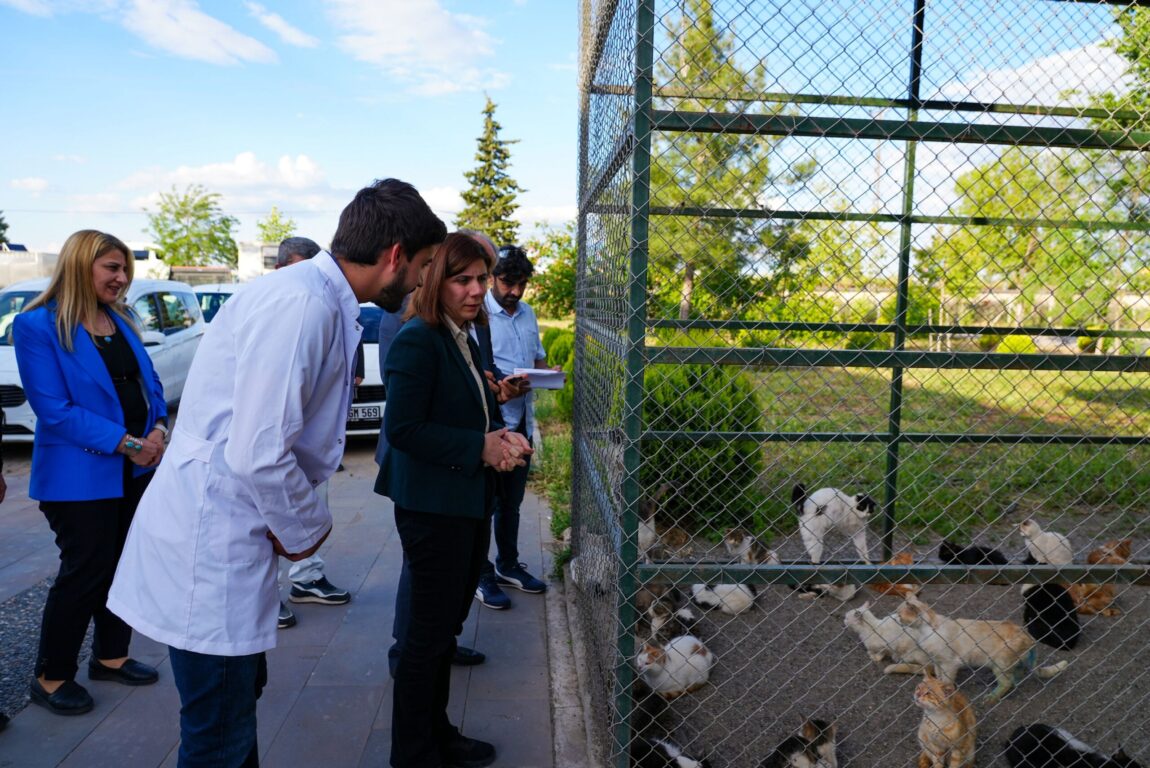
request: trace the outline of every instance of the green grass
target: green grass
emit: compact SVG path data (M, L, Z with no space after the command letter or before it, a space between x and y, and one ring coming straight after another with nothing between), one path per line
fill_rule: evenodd
M923 539L928 531L965 538L973 531L998 522L1010 502L1017 502L1022 511L1048 517L1099 514L1144 525L1133 510L1144 509L1150 498L1150 449L1141 447L1053 445L906 445L900 451L898 518L901 532L912 539ZM1004 434L1145 435L1150 428L1150 395L1129 376L1118 374L962 370L958 371L906 371L901 429L905 432ZM755 372L756 395L763 406L768 430L803 432L885 432L887 425L889 374L884 371L811 369ZM887 455L882 444L767 443L763 447L767 467L760 480L769 497L756 526L766 533L793 529L794 515L789 508L790 488L799 480L811 488L829 486L865 490L881 500Z

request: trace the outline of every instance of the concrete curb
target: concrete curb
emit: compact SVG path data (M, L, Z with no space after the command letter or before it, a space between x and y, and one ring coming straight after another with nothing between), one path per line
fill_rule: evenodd
M548 647L554 757L554 764L566 768L591 768L588 750L588 736L589 726L587 714L590 710L585 704L578 668L576 645L571 636L567 610L568 599L565 583L552 583L546 602L546 622Z

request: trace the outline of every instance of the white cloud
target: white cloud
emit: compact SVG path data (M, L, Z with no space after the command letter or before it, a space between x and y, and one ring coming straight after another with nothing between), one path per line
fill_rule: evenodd
M245 2L245 6L251 14L264 26L278 35L283 42L297 47L312 48L319 46L319 40L287 22L282 16L268 10L262 5L252 2Z
M231 161L195 166L182 165L170 170L154 168L140 171L122 180L117 186L124 190L182 188L197 183L212 191L238 191L260 189L283 192L316 188L326 186L323 172L313 160L305 155L283 156L273 165L259 159L253 151L239 153Z
M478 17L449 12L441 6L439 0L325 0L335 26L344 32L339 38L339 46L356 59L377 66L412 93L431 96L454 92L501 88L511 80L506 73L482 65L482 61L494 55L494 39L486 32L487 21Z
M267 63L276 61L276 55L270 48L201 11L195 0L132 0L123 11L122 23L125 27L153 47L183 58L223 65L231 65L247 62Z
M464 206L459 188L448 186L443 186L420 190L420 194L436 214L443 218L452 219Z
M1078 93L1077 103L1081 103L1083 95L1125 89L1128 62L1100 41L1052 55L1035 59L1019 67L989 70L983 69L974 70L965 78L942 85L939 90L945 98L990 102L1045 104L1065 104L1069 92Z
M11 188L31 193L34 196L38 195L49 187L49 183L46 179L37 177L25 177L27 178L13 179L10 182Z
M6 6L28 14L40 16L50 16L52 13L52 8L50 4L47 0L0 0L0 6Z
M52 160L63 163L80 165L88 163L87 157L76 154L59 154L52 156Z

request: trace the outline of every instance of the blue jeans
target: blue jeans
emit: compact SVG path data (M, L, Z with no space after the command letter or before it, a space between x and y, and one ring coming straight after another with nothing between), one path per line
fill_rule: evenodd
M174 680L180 695L181 705L180 717L181 737L178 758L178 768L257 768L259 764L256 722L256 702L267 680L266 655L262 653L240 656L218 656L193 652L170 647L169 652Z

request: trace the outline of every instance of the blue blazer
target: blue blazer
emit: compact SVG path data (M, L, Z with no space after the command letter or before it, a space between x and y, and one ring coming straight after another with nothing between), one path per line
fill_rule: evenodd
M484 382L482 393L447 327L431 327L419 318L411 318L396 335L387 356L384 373L387 395L383 427L385 438L375 490L405 508L421 512L476 518L485 517L487 469L481 459L486 429L481 397L486 397L492 430L502 427L499 406Z
M19 372L28 402L37 417L28 496L41 501L79 501L123 497L123 455L115 452L126 431L123 412L110 375L89 334L79 327L74 336L74 352L67 352L58 341L55 323L55 302L15 316L13 327L13 340ZM110 313L138 359L142 387L149 405L145 433L168 412L162 386L137 332L114 313ZM152 470L133 466L135 477Z

